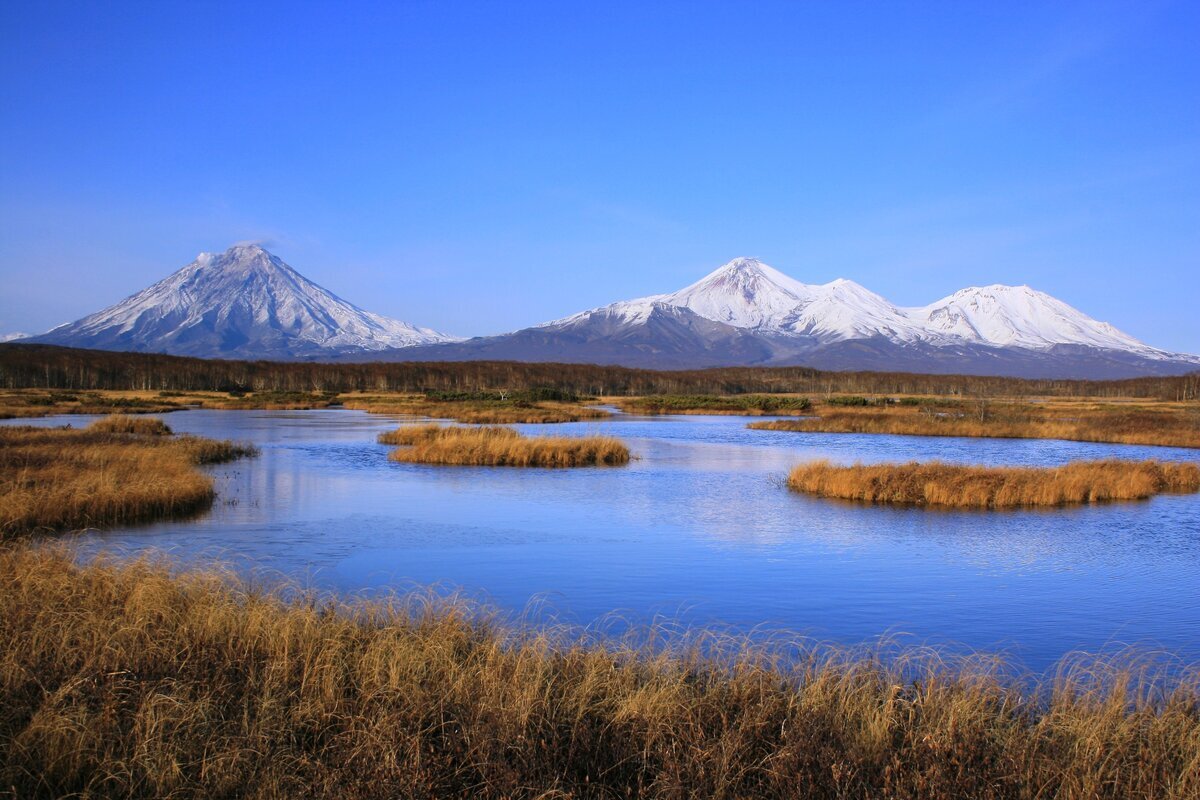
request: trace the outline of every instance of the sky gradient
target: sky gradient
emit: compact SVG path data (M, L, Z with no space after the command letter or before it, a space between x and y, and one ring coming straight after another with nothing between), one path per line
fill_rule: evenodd
M303 274L366 309L463 336L503 332L613 301L681 288L734 256L755 256L806 283L849 277L901 305L924 305L967 285L1029 283L1159 348L1200 352L1200 3L686 3L108 4L9 2L0 9L0 332L38 332L107 306L165 276L197 254L259 240Z

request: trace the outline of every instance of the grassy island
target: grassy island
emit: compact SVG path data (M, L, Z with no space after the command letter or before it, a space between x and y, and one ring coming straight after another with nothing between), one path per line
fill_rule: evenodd
M1110 403L1064 400L970 400L920 397L834 398L813 405L813 415L802 419L755 422L748 426L760 430L938 436L1049 439L1182 447L1200 447L1200 407L1195 403L1145 402Z
M616 438L598 436L582 437L562 437L526 436L510 428L497 426L471 427L421 425L403 427L379 436L380 443L399 445L390 455L391 460L414 463L456 465L539 467L617 466L628 463L630 456L628 448Z
M879 503L968 508L1011 508L1027 506L1054 506L1122 500L1144 499L1160 493L1191 493L1200 491L1200 466L1188 463L1113 460L1077 461L1058 467L994 467L954 465L941 462L839 466L823 460L794 467L786 482L793 491L820 496Z
M199 465L217 463L253 454L254 447L190 436L172 436L170 428L158 419L118 415L104 418L83 429L24 427L0 427L0 538L40 530L65 530L140 522L190 515L207 508L214 498L212 479L195 468Z
M68 548L0 545L0 786L19 797L569 798L796 798L1186 800L1200 795L1200 674L1187 670L1171 679L1127 661L1078 658L1044 684L1015 679L994 659L830 649L794 642L786 657L739 640L701 639L648 646L581 637L577 632L513 627L479 609L417 596L368 601L279 592L214 571L181 573L166 563L103 561L80 564Z

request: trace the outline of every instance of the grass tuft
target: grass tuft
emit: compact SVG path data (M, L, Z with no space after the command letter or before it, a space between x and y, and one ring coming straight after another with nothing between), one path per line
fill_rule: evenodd
M148 436L158 436L171 435L173 430L160 419L148 417L135 417L124 414L115 414L94 422L89 426L87 430L98 433L128 434Z
M1027 506L1048 506L1142 499L1161 493L1192 493L1200 491L1200 468L1196 464L1149 461L1137 462L1114 460L1078 461L1058 467L994 467L951 465L942 462L840 466L823 460L797 466L790 472L787 483L793 491L821 496L880 503L969 508L1009 508Z
M618 466L628 463L630 456L628 448L619 440L609 437L528 437L510 428L490 426L480 427L459 427L432 425L404 426L379 436L380 443L399 445L389 456L392 460L403 462L448 465L544 467Z

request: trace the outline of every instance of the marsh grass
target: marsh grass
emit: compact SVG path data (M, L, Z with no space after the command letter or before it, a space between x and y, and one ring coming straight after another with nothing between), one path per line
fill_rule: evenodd
M344 407L380 414L400 414L452 420L469 424L551 424L603 419L611 416L607 411L572 401L526 399L519 393L513 397L490 396L497 393L439 393L431 396L378 395L348 396L343 399Z
M809 398L783 395L746 394L748 395L655 395L631 398L619 398L614 401L622 410L631 413L651 415L676 414L754 415L775 414L795 414L807 412L812 406Z
M859 408L823 405L814 406L815 416L792 420L778 420L749 423L749 427L760 430L938 436L1050 439L1182 447L1200 447L1200 407L1195 404L1108 404L1060 402L1038 403L1031 402L951 401L930 400L924 403L899 403L885 407L873 405Z
M165 413L181 409L184 404L173 398L163 398L149 393L127 392L73 391L22 389L0 390L0 419L34 418L60 414L83 415L120 413L127 414Z
M56 531L139 522L190 515L208 508L214 497L212 479L195 468L199 465L223 462L255 453L252 446L188 436L172 436L169 428L157 419L114 416L99 420L86 429L17 427L0 427L0 538L41 530Z
M18 544L0 546L0 785L20 797L601 798L1017 798L1183 800L1200 795L1200 682L1195 671L1121 659L1072 659L1044 684L1015 677L999 660L918 650L839 649L783 639L765 646L734 637L644 632L633 638L589 637L573 629L514 625L475 606L422 594L362 601L266 587L216 571L180 572L167 562L98 560L82 565L69 549Z
M338 394L331 392L268 391L255 392L235 391L143 391L129 390L107 391L100 390L68 391L27 389L0 390L0 418L31 418L51 415L140 414L163 413L195 407L223 410L298 410L330 407L338 402Z
M1194 464L1152 461L1128 461L1114 460L1078 461L1057 467L991 467L954 465L941 462L839 466L827 461L816 461L794 467L786 483L793 491L820 496L879 503L972 508L1009 508L1027 506L1048 506L1142 499L1161 493L1192 493L1200 491L1200 467Z
M164 436L172 434L172 429L161 420L151 417L138 417L122 414L115 414L96 421L89 426L86 430L95 433L130 434L145 436Z
M616 438L598 436L568 437L526 436L511 428L490 426L480 427L464 427L432 425L406 426L378 436L379 443L399 445L389 456L392 460L413 463L457 465L547 467L617 466L628 463L630 456L628 448Z

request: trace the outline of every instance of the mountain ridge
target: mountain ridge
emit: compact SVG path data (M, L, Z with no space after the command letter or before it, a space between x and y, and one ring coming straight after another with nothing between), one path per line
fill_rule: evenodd
M397 360L466 360L498 358L521 361L555 359L654 368L805 365L828 369L889 370L902 363L907 370L1050 377L1125 377L1144 374L1176 374L1200 368L1200 358L1156 349L1046 294L1024 286L993 285L963 289L924 307L901 307L853 281L841 278L825 284L805 284L753 258L736 258L681 290L608 304L509 333L445 345L409 348L385 354Z
M110 307L26 341L99 349L146 351L205 357L317 360L471 360L556 361L664 368L803 365L826 369L904 370L1048 377L1124 377L1188 372L1200 368L1200 357L1157 349L1044 293L1025 286L992 285L965 288L923 307L902 307L848 279L806 285L755 258L735 258L678 291L611 303L508 333L465 340L363 310L315 284L258 245L237 245L220 254L203 254L168 277Z

